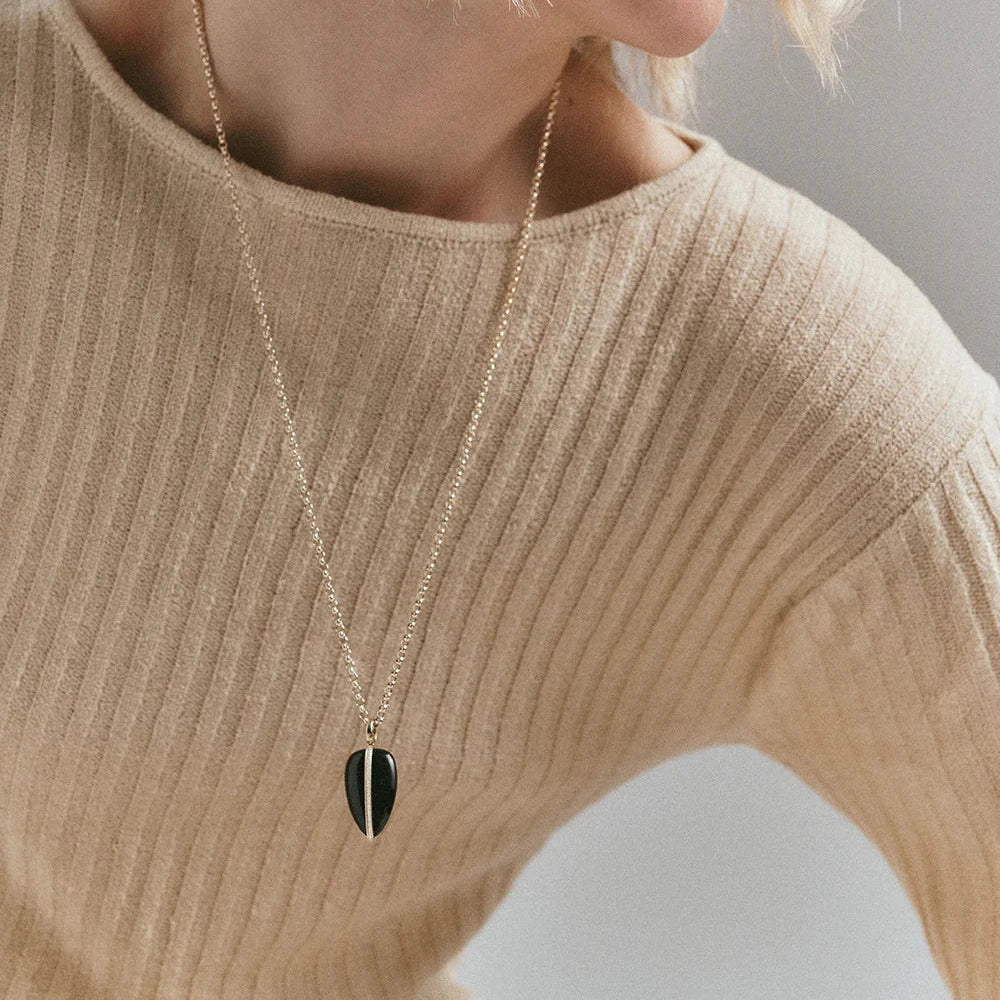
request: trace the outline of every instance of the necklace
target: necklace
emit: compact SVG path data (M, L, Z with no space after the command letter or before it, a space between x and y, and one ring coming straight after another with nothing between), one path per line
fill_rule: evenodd
M375 747L377 730L383 719L428 587L477 430L485 397L492 379L497 355L507 327L531 232L550 135L563 75L559 76L552 91L516 255L516 261L501 314L499 331L490 356L486 373L469 422L459 463L436 534L434 545L393 668L375 717L370 717L366 707L316 520L311 491L308 485L268 320L260 290L260 284L231 168L228 146L217 100L213 70L206 39L201 0L191 0L216 131L241 244L243 261L247 268L283 420L294 459L299 491L312 531L312 542L319 560L359 712L366 729L366 746L351 753L345 767L345 789L351 816L369 841L384 829L397 795L397 765L390 751Z

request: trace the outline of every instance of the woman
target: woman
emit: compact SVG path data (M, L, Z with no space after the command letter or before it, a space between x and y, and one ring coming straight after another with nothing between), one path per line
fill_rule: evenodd
M6 998L436 998L466 995L447 968L550 834L586 805L641 771L694 747L742 741L785 763L862 828L886 855L921 915L934 958L957 999L996 995L1000 866L1000 427L997 389L913 283L846 223L730 155L715 138L639 109L605 70L609 37L648 51L668 111L684 106L692 55L717 26L722 4L565 2L520 17L493 1L443 6L164 0L6 0L0 7L0 373L0 547L0 979ZM834 12L804 3L784 9L820 68L829 69Z

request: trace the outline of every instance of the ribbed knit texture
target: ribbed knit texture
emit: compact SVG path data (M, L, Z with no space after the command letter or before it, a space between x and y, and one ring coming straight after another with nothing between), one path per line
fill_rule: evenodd
M369 843L348 814L342 772L365 738L292 470L217 151L150 108L118 76L66 0L0 1L0 998L8 1000L429 1000L464 995L445 967L487 919L530 857L576 812L637 774L694 747L746 742L784 763L871 836L911 897L942 975L959 1000L1000 996L1000 393L915 284L849 225L730 155L713 137L676 126L698 151L671 173L595 204L537 222L481 426L419 620L378 738L398 760L399 792L386 831ZM519 225L454 221L393 211L285 184L238 163L235 167L331 569L369 710L376 711L426 566L510 278Z

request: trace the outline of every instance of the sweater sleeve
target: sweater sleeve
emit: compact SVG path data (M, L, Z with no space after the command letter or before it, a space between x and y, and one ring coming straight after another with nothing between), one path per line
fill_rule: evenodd
M918 913L935 963L956 1000L1000 997L1000 409L993 400L973 432L925 490L854 556L807 592L780 616L750 690L747 743L787 766L870 837L893 869Z

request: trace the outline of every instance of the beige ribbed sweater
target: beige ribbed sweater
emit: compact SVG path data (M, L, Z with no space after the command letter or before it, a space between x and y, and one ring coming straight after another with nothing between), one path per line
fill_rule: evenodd
M364 735L292 473L217 152L150 108L120 79L66 0L0 1L0 995L9 1000L394 1000L464 996L448 969L547 837L582 808L638 773L694 747L745 742L785 764L870 836L907 889L943 978L960 1000L1000 997L1000 422L997 388L914 284L849 225L730 155L713 137L676 126L697 152L673 172L597 203L538 223L458 504L378 740L397 757L400 790L385 832L368 842L348 814L342 771ZM496 328L519 227L406 214L290 185L236 166L331 569L368 706L377 706L416 595Z

